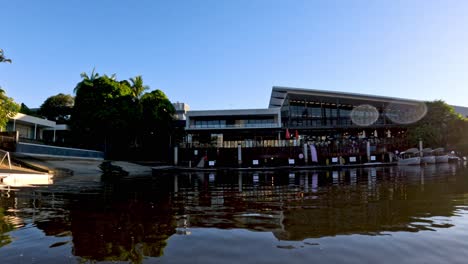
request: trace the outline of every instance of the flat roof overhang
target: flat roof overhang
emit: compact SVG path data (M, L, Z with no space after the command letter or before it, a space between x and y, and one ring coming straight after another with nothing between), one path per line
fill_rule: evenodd
M28 125L32 126L36 125L39 127L49 128L53 128L56 126L56 122L45 119L38 118L33 116L26 115L21 113L17 113L11 120L19 124Z
M339 101L340 104L350 104L348 105L364 104L381 105L394 104L417 105L423 101L390 97L368 95L353 93L329 91L317 90L310 89L296 88L273 86L269 107L272 108L282 107L286 99L287 100L302 102L319 102L335 104Z
M255 130L264 130L279 129L283 128L279 125L271 125L273 126L254 127L235 127L215 128L189 128L189 127L184 130L188 131L192 131L190 132L199 131L211 131L215 132L218 131L218 132L222 131L226 131L245 130L250 130L248 131Z
M245 109L223 110L209 110L189 111L185 114L188 118L195 117L221 117L226 116L224 117L241 116L272 116L279 115L280 111L280 108L268 108L264 109Z

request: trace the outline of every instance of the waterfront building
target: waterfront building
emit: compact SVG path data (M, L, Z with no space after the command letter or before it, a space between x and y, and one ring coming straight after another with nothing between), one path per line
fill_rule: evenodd
M20 113L18 113L8 121L6 128L6 132L13 132L18 131L19 137L23 139L36 140L43 140L44 136L44 132L47 130L52 130L52 131L56 129L56 122L49 120L28 115Z
M408 126L420 120L427 113L427 108L423 101L353 93L282 87L273 87L268 108L257 109L189 111L186 114L186 138L180 145L185 151L185 158L199 165L202 158L215 161L220 165L231 165L237 161L257 165L268 163L280 164L295 163L308 163L315 154L308 153L312 145L319 157L315 160L321 163L347 163L391 160L393 151L401 151L409 147L404 136ZM465 116L468 108L456 106L456 110ZM230 150L242 147L243 153ZM242 160L238 154L244 155Z
M189 105L185 103L181 102L175 102L173 104L175 111L174 119L177 120L186 120L186 114L190 109Z

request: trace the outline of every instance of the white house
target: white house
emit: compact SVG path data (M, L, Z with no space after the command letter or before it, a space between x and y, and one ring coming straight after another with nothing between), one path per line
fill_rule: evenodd
M68 130L68 127L65 125L57 125L55 121L53 121L24 114L18 112L7 124L6 131L19 131L19 138L34 140L44 140L44 131L53 131L52 140L54 143L56 139L56 132L59 131Z

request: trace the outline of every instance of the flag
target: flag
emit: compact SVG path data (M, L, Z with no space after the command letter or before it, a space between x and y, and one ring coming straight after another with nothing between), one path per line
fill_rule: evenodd
M297 129L295 132L295 139L298 139L299 138L299 134Z
M291 135L290 137L289 129L286 129L285 139L290 139Z
M315 145L311 144L310 146L311 154L311 158L312 162L318 162L318 158L317 151Z

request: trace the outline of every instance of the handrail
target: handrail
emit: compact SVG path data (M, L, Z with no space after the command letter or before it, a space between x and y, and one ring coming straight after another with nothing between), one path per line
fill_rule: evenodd
M7 158L10 171L11 170L12 170L11 162L10 153L7 151L0 150L0 151L2 154L5 153L5 155L3 155L3 157L0 162L0 165L4 163L2 162L6 159L4 158Z

